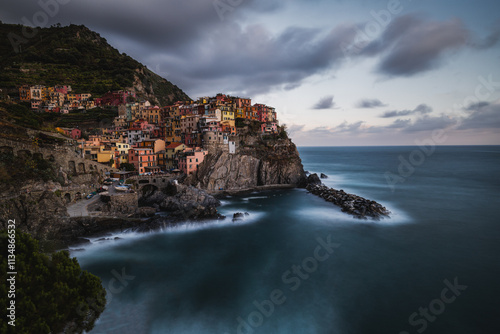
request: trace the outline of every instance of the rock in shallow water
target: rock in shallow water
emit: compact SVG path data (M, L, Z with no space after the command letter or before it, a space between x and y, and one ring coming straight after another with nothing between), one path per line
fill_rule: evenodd
M321 185L322 183L320 179L316 173L312 174L310 174L307 178L307 184L310 185Z
M326 185L309 184L306 188L309 192L324 199L329 202L341 207L342 212L345 212L353 215L358 218L365 218L370 217L378 219L382 216L389 216L390 212L380 204L374 201L369 200L353 194L348 194L341 190L336 190L332 188L328 188Z

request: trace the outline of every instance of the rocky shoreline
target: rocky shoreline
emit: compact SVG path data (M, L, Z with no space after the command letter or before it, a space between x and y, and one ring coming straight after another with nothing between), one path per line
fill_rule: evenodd
M353 194L349 194L341 190L330 188L321 183L317 174L313 174L308 177L309 184L305 187L310 193L322 198L327 201L337 206L341 207L342 212L350 214L357 218L362 219L372 218L379 219L382 217L389 217L390 212L385 207L378 203Z

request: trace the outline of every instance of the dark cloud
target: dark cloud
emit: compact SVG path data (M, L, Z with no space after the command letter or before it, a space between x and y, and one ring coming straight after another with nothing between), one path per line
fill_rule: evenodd
M474 103L468 106L465 110L470 111L474 111L482 109L482 108L490 105L490 103L489 102L481 101L483 102Z
M484 39L476 38L476 40L471 41L470 44L473 47L479 49L487 49L492 47L496 45L500 40L500 19L495 25L490 34L485 38Z
M386 104L385 104L378 99L361 99L356 105L357 108L362 108L369 109L386 106Z
M420 118L419 118L407 126L401 129L406 132L429 131L440 129L444 129L452 126L458 123L457 121L445 115L433 117L426 115Z
M454 20L446 22L426 22L422 20L415 20L412 17L412 23L402 32L394 30L391 26L382 38L388 38L387 43L391 45L389 53L384 56L379 66L379 71L385 74L401 76L410 76L414 74L432 69L438 66L442 58L448 51L460 48L466 43L469 34L460 20ZM404 21L408 17L402 17L396 20Z
M305 127L306 126L302 124L302 125L293 124L287 128L288 133L291 135L302 132Z
M482 105L476 104L474 109L469 109L474 111L462 120L461 123L458 127L459 130L476 129L500 129L500 104L487 104L483 103Z
M334 100L333 102L334 97L333 95L331 96L327 96L320 99L313 107L313 109L321 110L322 109L330 109L334 107L335 105Z
M412 123L410 119L397 119L391 124L385 127L385 128L400 129L405 128L411 125Z
M348 123L346 121L334 128L333 129L334 132L355 132L360 130L365 122L364 121L360 121L353 123Z
M432 108L429 106L425 104L421 104L412 110L402 110L398 111L396 110L392 111L388 111L381 115L380 117L384 118L388 118L406 116L414 115L421 114L419 115L427 114L432 112Z
M469 37L469 32L461 21L457 19L441 22L424 20L421 16L413 14L410 14L398 17L391 22L380 38L373 41L361 50L360 56L381 56L382 58L378 67L378 72L391 76L409 76L435 68L440 64L443 57L449 51L456 50L466 45Z

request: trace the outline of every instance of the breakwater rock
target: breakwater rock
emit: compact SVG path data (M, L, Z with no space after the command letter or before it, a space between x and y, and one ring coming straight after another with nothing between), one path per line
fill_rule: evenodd
M320 197L333 204L341 207L342 211L355 216L355 217L360 219L369 217L377 219L384 216L389 216L390 212L385 207L378 203L353 194L349 194L341 190L330 188L322 184L310 184L305 187L309 192Z

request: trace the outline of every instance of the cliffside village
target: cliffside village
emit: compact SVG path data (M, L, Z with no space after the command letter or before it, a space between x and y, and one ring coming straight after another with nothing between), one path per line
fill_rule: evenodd
M182 172L188 175L196 171L208 153L224 151L234 154L242 134L255 133L274 135L278 133L279 125L275 109L263 104L253 104L250 98L233 97L222 94L212 97L203 97L195 101L185 101L162 107L152 106L148 101L130 102L136 99L135 93L128 91L109 92L101 97L92 99L90 94L72 94L70 86L59 86L48 88L41 86L24 86L19 89L21 101L31 102L32 109L41 112L54 112L67 113L74 111L109 106L118 107L118 115L113 121L113 127L97 129L99 133L88 136L87 140L83 139L82 131L78 128L56 128L59 132L75 140L83 157L97 162L109 164L113 168L122 169L125 164L133 165L139 175L162 173L167 171Z

